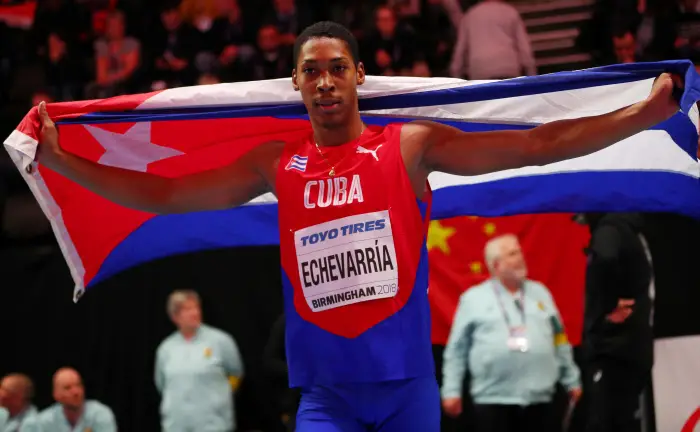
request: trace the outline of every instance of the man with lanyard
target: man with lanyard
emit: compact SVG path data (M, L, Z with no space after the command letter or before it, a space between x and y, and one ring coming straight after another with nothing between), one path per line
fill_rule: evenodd
M527 279L527 269L518 240L514 235L506 235L491 240L485 247L485 261L493 278L467 290L461 297L444 354L442 396L444 409L449 415L458 416L462 411L462 384L468 367L471 379L470 390L474 403L477 431L504 432L525 430L556 431L552 401L558 381L565 387L574 402L581 396L580 373L573 360L572 350L562 326L558 310L547 288L539 283Z

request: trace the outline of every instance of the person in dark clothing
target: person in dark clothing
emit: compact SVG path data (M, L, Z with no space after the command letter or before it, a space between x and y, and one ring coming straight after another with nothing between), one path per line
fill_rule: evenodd
M193 85L198 75L196 68L192 61L200 50L202 46L202 37L196 29L184 21L178 8L180 2L170 1L162 7L160 17L161 21L159 28L155 28L153 40L155 59L153 75L153 81L164 81L170 86Z
M243 17L243 12L237 0L217 0L216 5L220 13L219 17L214 20L211 28L203 38L202 60L207 54L213 58L209 68L202 68L201 72L210 73L215 73L226 82L232 82L241 81L247 78L246 71L251 68L249 62L255 54L255 33L250 24L247 16Z
M630 213L626 214L587 214L578 216L590 227L591 239L587 252L586 293L583 339L582 344L587 376L584 392L587 396L589 407L587 432L625 432L638 429L634 415L639 407L640 396L648 382L653 362L652 296L653 276L651 258L642 232L643 218L640 214Z
M252 80L260 80L281 78L287 76L289 71L293 69L292 54L288 47L285 46L281 43L279 29L274 25L267 24L259 28L257 39L257 52L251 61L250 71Z
M361 48L363 52L364 63L367 74L378 75L409 75L417 60L422 59L422 55L417 48L418 42L412 30L397 19L394 9L387 6L379 6L375 12L375 18L374 31L368 34Z
M263 359L265 368L273 380L276 388L279 389L279 407L283 420L288 431L294 432L296 424L296 413L299 406L301 395L299 389L290 389L288 385L288 370L286 358L285 343L285 317L283 313L273 325L268 342L265 347L263 355Z

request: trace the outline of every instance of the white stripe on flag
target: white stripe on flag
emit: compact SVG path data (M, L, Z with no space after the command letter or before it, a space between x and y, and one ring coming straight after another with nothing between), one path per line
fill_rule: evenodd
M661 171L678 173L696 178L700 178L700 165L679 147L665 131L657 130L649 130L636 135L607 148L592 154L543 166L536 166L496 172L477 176L458 176L442 173L433 173L430 177L430 183L434 190L451 186L484 183L509 178L572 172L599 171Z
M83 280L85 272L84 266L65 225L61 209L55 201L38 169L34 169L30 175L26 171L26 167L31 165L33 158L28 155L34 154L38 144L36 140L21 132L15 130L5 142L5 147L32 192L44 214L47 216L60 248L67 262L70 272L75 282L74 295L75 301L84 291Z
M218 106L259 105L289 103L298 103L302 101L300 93L293 89L291 78L280 78L282 79L266 80L262 86L260 81L228 83L204 86L184 87L164 90L144 101L137 109L151 109L168 108L181 106L196 107ZM488 81L468 81L450 78L379 77L375 76L367 76L365 84L358 87L358 93L361 98L398 94L437 90L480 84Z

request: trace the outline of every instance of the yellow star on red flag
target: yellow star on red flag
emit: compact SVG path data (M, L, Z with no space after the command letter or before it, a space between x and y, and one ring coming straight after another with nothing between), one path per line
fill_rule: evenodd
M427 239L427 246L428 252L434 248L438 248L445 254L450 254L450 249L448 239L456 233L455 227L443 226L440 221L435 220L430 222L430 224Z
M488 236L492 236L496 231L496 227L494 223L489 222L484 225L483 228L484 233Z
M469 266L472 273L480 274L482 271L482 265L480 262L476 261L471 263L470 264Z

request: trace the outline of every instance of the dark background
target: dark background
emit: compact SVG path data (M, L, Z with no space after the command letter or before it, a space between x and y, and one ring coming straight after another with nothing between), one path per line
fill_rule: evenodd
M17 371L26 373L34 379L37 387L36 403L41 409L51 403L51 376L58 367L69 365L75 367L83 374L88 397L98 399L112 407L119 422L120 431L159 431L158 398L153 382L154 352L161 340L174 330L165 313L166 296L174 289L189 288L197 290L202 297L205 322L230 332L236 338L244 359L246 376L237 398L237 414L240 431L255 429L263 431L279 431L274 401L276 395L260 360L272 324L282 311L278 249L274 247L221 250L167 258L130 270L91 289L76 305L72 301L73 283L60 251L52 240L43 244L5 247L0 252L2 267L1 323L4 335L0 359L0 375ZM650 215L647 235L655 261L657 297L656 306L657 336L664 337L700 333L700 322L694 313L700 303L700 273L696 270L700 262L700 223L674 215ZM445 419L442 426L445 431L467 430L468 414L458 421ZM579 408L572 431L580 431L584 421L583 412ZM439 368L442 346L434 348Z

